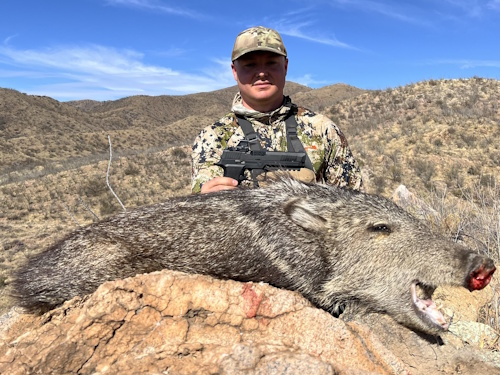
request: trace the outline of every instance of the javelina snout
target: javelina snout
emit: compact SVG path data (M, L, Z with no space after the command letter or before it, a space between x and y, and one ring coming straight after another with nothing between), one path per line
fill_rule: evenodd
M471 291L480 290L487 286L491 280L496 268L492 259L480 256L476 256L472 262L471 267L467 275L466 280L465 286Z
M128 211L74 232L64 240L31 259L17 274L13 283L20 305L32 310L51 308L74 296L91 293L104 281L128 277L161 269L169 269L243 281L265 282L278 287L298 291L316 305L331 312L336 306L345 305L354 312L373 311L387 313L402 324L429 333L435 333L447 328L449 324L432 302L432 293L438 285L453 284L476 290L487 285L495 269L492 261L431 232L427 227L390 201L383 198L323 185L307 185L294 180L285 179L261 189L237 189L203 196L195 195L172 199L160 204Z
M448 329L451 322L447 321L441 312L437 308L436 304L431 299L435 287L430 287L425 285L421 285L417 280L411 286L412 301L415 312L420 319L430 327L434 327L437 331ZM467 288L471 291L482 289L488 285L496 269L492 260L483 256L476 255L470 263L469 270L465 274L463 286Z

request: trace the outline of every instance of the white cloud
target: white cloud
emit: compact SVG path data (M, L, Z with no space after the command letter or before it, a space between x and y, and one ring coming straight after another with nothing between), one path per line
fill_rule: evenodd
M11 35L5 38L3 42L3 44L7 45L8 44L9 44L11 40L18 36L18 34L13 34L15 35Z
M460 10L465 16L475 18L479 18L491 12L491 10L496 11L500 11L500 0L491 0L487 1L483 0L444 0L449 4L456 9Z
M0 78L9 78L16 77L16 88L24 92L41 95L46 95L61 100L87 99L102 100L109 100L137 94L155 95L170 94L184 94L214 90L230 86L234 84L229 61L215 59L208 70L197 72L178 71L167 67L144 63L144 54L131 50L120 50L98 45L89 45L83 47L55 48L39 50L20 50L5 46L0 46ZM36 92L30 91L29 87L22 87L22 81L29 78L30 82L36 82Z
M297 77L288 77L288 80L291 81L310 87L318 87L326 85L330 83L329 81L323 80L318 80L314 78L312 74L304 74L304 75Z
M272 21L272 27L278 31L281 35L285 35L302 39L316 43L322 44L334 47L357 50L357 48L339 40L333 35L325 35L325 33L319 33L315 30L313 21L304 21L305 17L302 13L301 22L296 19L291 18Z
M0 54L11 59L15 63L27 66L36 66L40 67L61 69L61 71L76 71L82 73L122 75L124 74L136 76L147 74L170 75L175 73L171 69L144 65L140 60L144 55L131 50L118 50L97 45L90 45L85 47L49 48L42 50L17 50L13 48L5 47L0 47Z
M167 58L178 57L186 54L189 50L176 47L171 47L162 51L154 51L153 53L158 56L161 56Z
M328 3L345 8L355 8L362 11L377 13L387 17L395 19L403 22L410 23L426 27L431 26L431 23L426 19L415 17L415 8L407 9L400 3L396 1L397 7L393 4L388 4L380 1L368 0L333 0Z
M321 35L311 32L305 32L303 29L309 25L309 23L305 23L299 24L294 23L289 25L281 24L278 28L281 34L299 38L317 43L323 44L335 47L350 49L356 49L356 48L346 43L339 41L334 35L328 36Z
M467 15L467 16L472 17L480 17L483 12L483 5L485 5L477 2L479 1L473 0L445 0L446 2L459 9Z
M194 11L187 8L182 8L170 6L157 1L151 0L106 0L106 4L114 6L122 6L145 10L154 11L174 15L198 19L206 18L206 16Z
M500 61L494 60L485 60L463 59L436 59L438 60L433 60L425 62L426 65L454 65L459 67L462 69L466 69L482 67L491 68L500 68Z

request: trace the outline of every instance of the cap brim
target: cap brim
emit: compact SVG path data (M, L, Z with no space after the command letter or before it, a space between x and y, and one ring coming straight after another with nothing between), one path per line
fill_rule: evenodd
M233 56L232 57L232 61L234 61L246 54L257 51L264 51L269 52L286 57L287 55L285 52L281 51L268 47L255 47L253 48L249 48L239 52L239 53Z

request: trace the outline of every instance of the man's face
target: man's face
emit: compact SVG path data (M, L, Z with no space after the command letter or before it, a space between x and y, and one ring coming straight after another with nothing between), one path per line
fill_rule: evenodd
M288 60L284 56L269 52L261 51L256 51L245 54L233 62L232 69L234 77L237 82L243 101L243 105L248 108L263 112L268 112L277 108L282 104L283 98L283 92L287 70Z

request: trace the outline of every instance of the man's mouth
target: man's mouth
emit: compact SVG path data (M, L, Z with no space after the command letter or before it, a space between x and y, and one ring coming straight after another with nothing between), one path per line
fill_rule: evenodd
M411 286L411 298L413 307L415 311L422 321L428 325L437 328L441 330L447 330L452 321L447 322L443 314L438 308L433 300L425 293L423 288L419 284L418 282L413 282ZM423 297L419 297L418 293L419 295L426 295Z

